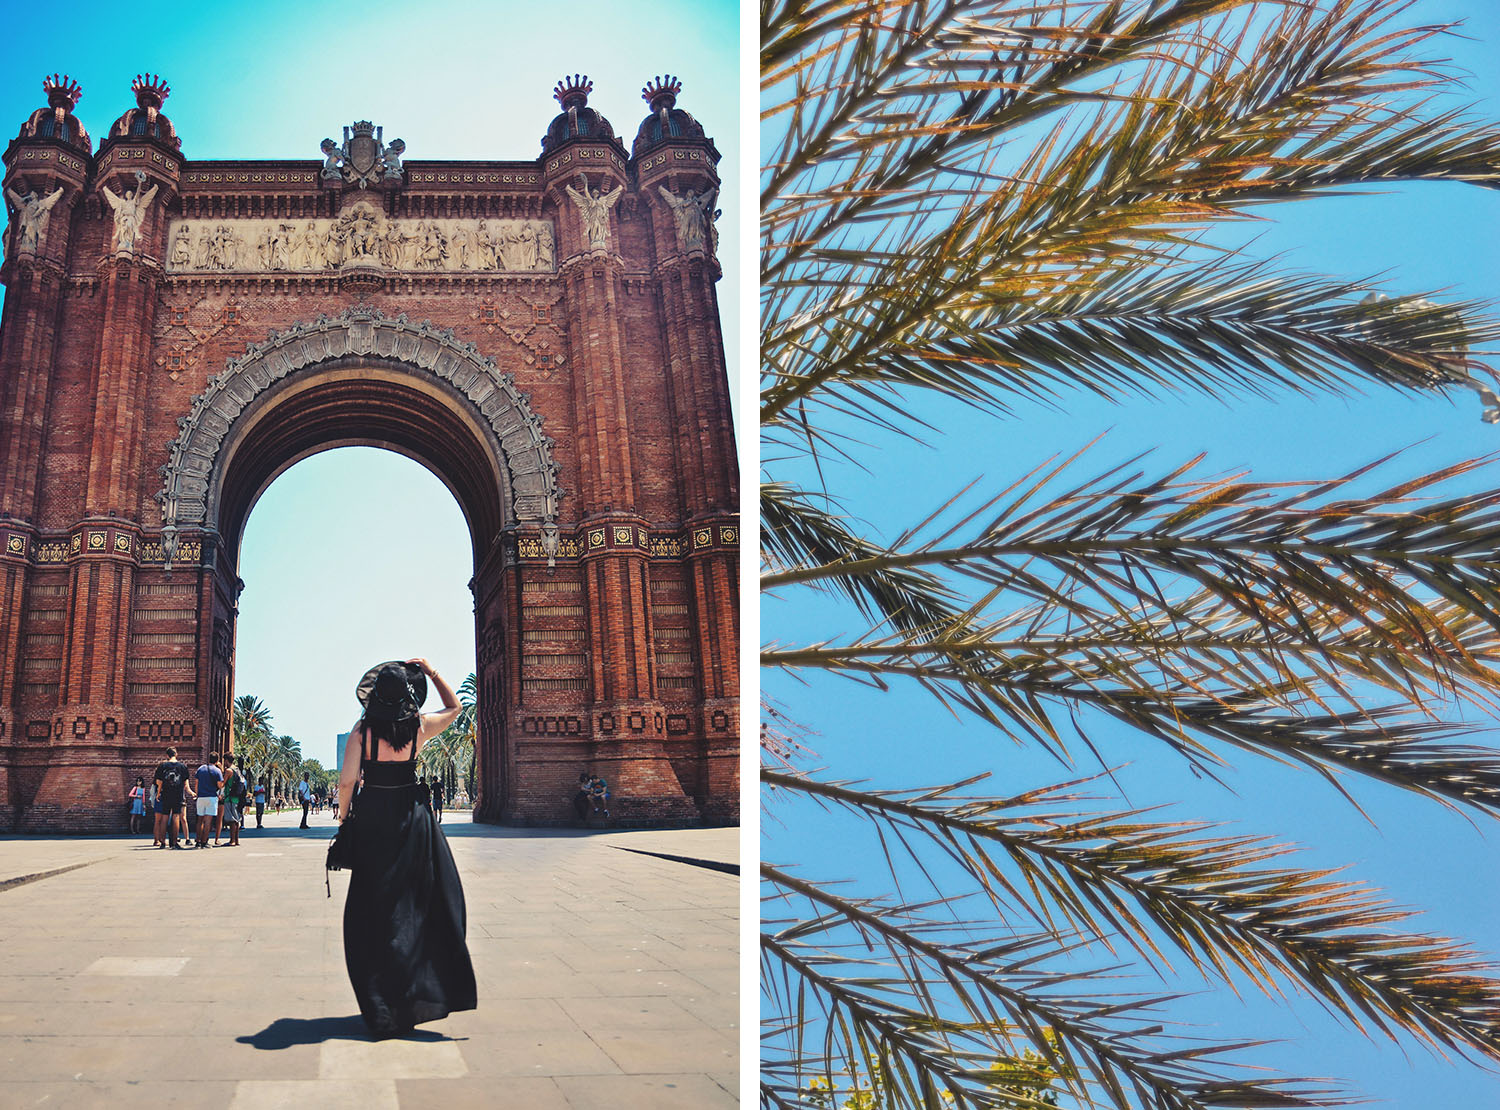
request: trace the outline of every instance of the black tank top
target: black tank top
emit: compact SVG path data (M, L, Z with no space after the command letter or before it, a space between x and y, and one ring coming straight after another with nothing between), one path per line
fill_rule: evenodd
M416 784L415 765L417 743L415 739L411 742L411 754L408 759L397 761L385 761L366 756L365 747L369 739L368 729L362 729L361 762L365 785L380 787L396 787Z

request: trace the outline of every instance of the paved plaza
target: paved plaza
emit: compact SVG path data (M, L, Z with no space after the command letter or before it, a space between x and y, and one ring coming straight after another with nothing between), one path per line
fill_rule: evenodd
M347 874L332 875L332 899L325 895L323 861L331 820L299 833L296 814L281 814L244 833L242 847L187 851L152 850L149 838L0 838L0 1103L7 1107L182 1107L235 1110L514 1107L529 1110L708 1110L738 1105L738 877L691 861L736 862L738 830L622 831L528 830L477 826L455 813L445 823L467 897L469 945L478 981L479 1008L420 1028L408 1039L373 1043L366 1037L343 965L342 913Z

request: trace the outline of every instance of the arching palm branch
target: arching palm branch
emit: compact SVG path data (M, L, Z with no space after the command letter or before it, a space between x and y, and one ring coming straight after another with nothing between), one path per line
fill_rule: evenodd
M234 704L234 722L237 736L269 735L272 719L270 712L261 699L249 694L236 697Z
M1405 25L1406 0L765 0L761 8L767 163L762 172L763 589L783 598L810 589L853 605L868 623L863 632L792 644L768 624L767 667L847 675L880 690L908 679L1019 742L1048 750L1068 768L1067 782L1009 793L917 781L908 789L873 789L802 769L794 746L776 745L762 774L777 821L794 826L810 802L878 831L896 882L896 856L961 875L987 911L957 922L948 901L913 902L803 874L794 859L765 861L763 1106L829 1106L842 1085L860 1105L1020 1108L1050 1103L1182 1110L1323 1105L1333 1097L1316 1084L1241 1071L1232 1052L1166 1035L1149 1005L1120 999L1102 971L1124 950L1156 970L1185 963L1238 989L1305 989L1358 1028L1500 1061L1500 983L1465 945L1400 929L1400 915L1359 884L1285 865L1280 844L1124 808L1100 811L1084 772L1094 721L1121 721L1210 776L1244 752L1393 784L1483 818L1500 814L1500 755L1465 740L1464 713L1491 711L1500 689L1500 491L1444 497L1439 486L1474 479L1469 463L1367 492L1372 474L1276 486L1133 462L1090 475L1087 456L1048 460L974 507L958 495L921 523L890 522L892 541L841 516L827 463L858 460L863 431L922 436L918 394L958 399L1003 419L1028 400L1066 406L1070 390L1120 399L1190 389L1215 397L1391 389L1478 393L1496 418L1493 374L1472 356L1500 335L1475 307L1282 269L1206 248L1204 232L1263 205L1378 182L1442 179L1500 185L1500 128L1426 99L1447 77L1421 53L1440 28ZM995 1069L1035 1065L1036 1084L995 1084Z

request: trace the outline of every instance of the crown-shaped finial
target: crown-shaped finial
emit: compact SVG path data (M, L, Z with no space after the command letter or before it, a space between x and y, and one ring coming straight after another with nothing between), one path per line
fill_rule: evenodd
M71 111L81 97L81 86L66 75L54 75L43 79L43 89L47 96L49 106L55 108L61 107Z
M137 75L131 85L132 90L135 94L138 106L143 109L159 109L170 93L170 88L159 76L149 74Z
M677 94L681 91L682 85L679 79L671 75L664 77L656 76L642 88L642 99L648 102L653 113L675 106Z
M588 96L594 85L587 76L575 74L571 78L565 77L556 84L553 94L565 110L572 108L581 108L586 105Z

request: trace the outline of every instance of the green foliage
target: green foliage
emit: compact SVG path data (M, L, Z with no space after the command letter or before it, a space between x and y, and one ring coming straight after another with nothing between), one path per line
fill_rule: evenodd
M1388 783L1486 820L1500 814L1500 756L1470 739L1467 722L1500 697L1500 491L1444 494L1481 473L1473 462L1371 485L1400 464L1389 457L1337 479L1275 484L1201 475L1198 460L1148 470L1138 459L1090 475L1087 452L1047 460L991 491L939 497L927 519L854 522L840 511L838 480L861 460L863 436L927 438L919 394L960 402L1004 421L1083 393L1121 401L1189 390L1220 399L1386 389L1477 394L1496 419L1495 374L1477 355L1500 337L1479 306L1298 272L1210 245L1207 233L1262 206L1395 181L1446 180L1500 186L1500 127L1435 99L1454 83L1407 0L763 0L760 25L765 127L762 205L762 589L783 598L808 590L853 605L864 626L765 647L763 663L791 675L831 672L880 692L902 682L1061 762L1067 782L1008 794L969 782L880 790L807 769L793 705L766 707L764 781L773 819L793 825L806 804L854 819L877 836L894 890L904 870L956 872L968 886L923 902L804 875L794 860L764 862L762 1105L787 1108L1107 1106L1159 1110L1330 1105L1340 1097L1321 1083L1248 1071L1235 1047L1186 1039L1161 1023L1158 997L1123 997L1107 969L1123 957L1162 975L1184 965L1235 990L1309 993L1357 1029L1489 1061L1500 1059L1500 988L1493 968L1459 942L1405 930L1405 915L1358 882L1291 865L1280 842L1108 804L1086 772L1094 723L1108 717L1211 778L1247 755L1266 756L1335 780Z
M304 759L298 766L295 773L298 781L304 773L309 774L309 783L315 792L329 792L336 783L337 777L334 771L324 768L320 762L314 759Z
M462 709L453 723L444 732L427 740L417 758L423 775L441 778L447 799L451 802L461 784L471 802L476 798L477 678L472 672L456 691Z
M261 699L251 695L243 695L235 699L233 714L236 757L241 767L253 782L266 785L270 795L288 794L293 783L299 781L304 767L298 742L288 735L274 736L271 731L272 715Z

